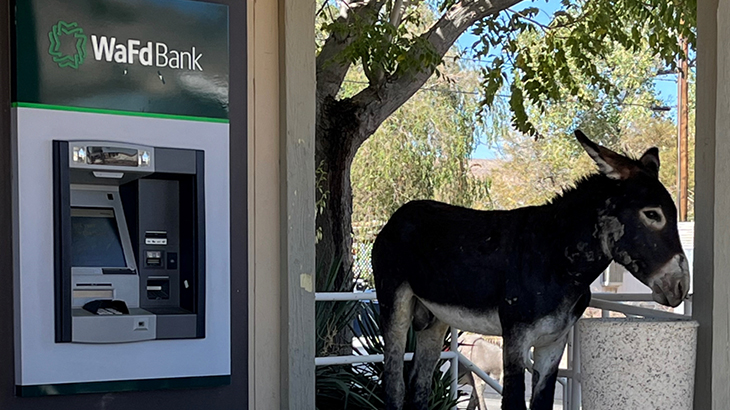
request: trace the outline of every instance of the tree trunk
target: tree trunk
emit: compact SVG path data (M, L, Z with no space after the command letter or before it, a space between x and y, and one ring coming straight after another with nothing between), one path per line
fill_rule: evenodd
M327 98L319 105L316 135L315 162L325 172L324 187L325 196L324 209L317 217L317 225L322 231L322 237L317 244L316 256L318 270L317 289L323 289L326 274L334 263L340 264L334 288L342 292L352 290L353 267L352 242L352 190L350 178L350 170L357 149L355 145L361 128L356 114L357 108L347 100L338 101L332 98Z
M356 109L348 100L337 101L332 98L328 98L318 105L315 158L317 164L325 173L323 190L326 196L323 211L317 215L317 225L322 231L322 236L316 246L317 280L317 289L323 289L332 264L339 263L334 286L330 291L352 291L353 286L352 223L352 189L350 177L351 166L357 149L354 145L356 140L355 135L361 129L355 115ZM353 335L349 328L344 328L333 340L333 351L340 355L352 355L352 341Z

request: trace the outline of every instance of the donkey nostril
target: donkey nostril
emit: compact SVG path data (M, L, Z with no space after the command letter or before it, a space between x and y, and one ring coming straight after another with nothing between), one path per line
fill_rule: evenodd
M681 298L684 295L682 282L680 279L677 284L677 297Z

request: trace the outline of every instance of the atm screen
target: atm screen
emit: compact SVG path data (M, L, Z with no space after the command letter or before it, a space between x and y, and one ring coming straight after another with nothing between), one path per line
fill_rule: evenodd
M72 230L72 267L109 267L122 268L127 267L114 210L110 208L71 208Z

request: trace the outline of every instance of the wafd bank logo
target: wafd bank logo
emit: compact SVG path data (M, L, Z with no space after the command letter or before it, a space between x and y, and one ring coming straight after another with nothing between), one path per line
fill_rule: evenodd
M87 37L82 28L75 22L67 23L59 20L51 29L48 34L50 42L49 53L55 63L60 67L69 67L77 70L87 57L87 49L90 42L93 59L97 61L112 62L123 64L139 64L143 66L199 71L204 71L199 61L203 54L197 53L195 46L188 51L170 49L166 43L149 41L144 44L141 40L131 39L121 40L113 36L92 34Z

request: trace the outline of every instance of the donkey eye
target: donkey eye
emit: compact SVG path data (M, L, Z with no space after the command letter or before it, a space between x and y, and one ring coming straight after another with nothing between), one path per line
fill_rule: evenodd
M666 224L666 219L662 210L660 207L647 207L639 210L639 216L644 225L654 230L659 230L663 229Z
M644 211L644 215L649 219L656 222L661 222L662 219L660 214L656 211L652 210L646 210L648 211Z

